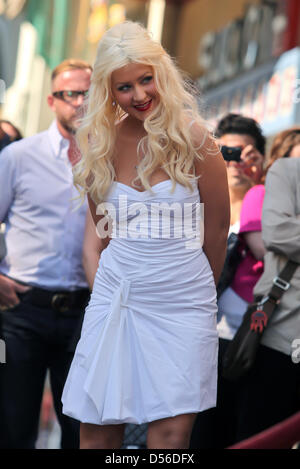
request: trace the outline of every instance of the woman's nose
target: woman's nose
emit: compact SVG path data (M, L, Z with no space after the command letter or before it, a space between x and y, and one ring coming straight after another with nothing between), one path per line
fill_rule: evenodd
M134 93L133 95L134 101L139 102L143 102L145 98L146 94L143 88L144 87L139 86L135 86L134 89Z

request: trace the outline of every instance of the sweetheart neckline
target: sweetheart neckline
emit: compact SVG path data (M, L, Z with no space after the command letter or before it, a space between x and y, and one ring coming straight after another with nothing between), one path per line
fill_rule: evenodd
M119 185L129 189L130 191L131 189L134 193L143 194L149 194L150 192L148 189L144 191L140 191L127 184L117 181L113 181L113 185ZM164 180L157 183L151 186L151 190L152 190L156 187L161 185L167 182L172 182L171 178ZM196 184L196 182L195 178L192 182L192 183L195 182Z
M115 181L114 180L113 184L118 185L124 186L125 187L137 193L142 194L149 193L149 191L148 189L144 191L140 191L127 184L121 183L123 182ZM171 179L167 179L162 181L161 181L151 186L151 189L153 189L158 186L166 182L172 182Z

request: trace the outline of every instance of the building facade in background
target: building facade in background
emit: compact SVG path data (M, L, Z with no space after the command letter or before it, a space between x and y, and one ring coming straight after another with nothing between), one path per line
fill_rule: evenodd
M47 96L50 91L50 82L51 70L66 58L81 58L93 64L95 59L97 44L106 29L119 22L123 22L126 18L141 22L146 25L147 17L148 2L137 0L0 0L0 81L5 84L5 93L1 92L0 109L1 116L12 121L28 136L47 128L54 116L48 108L46 101ZM15 4L14 17L9 12Z
M82 58L93 64L95 59L97 44L105 30L111 26L126 19L142 22L177 61L181 69L189 74L198 85L202 94L201 106L212 125L228 111L241 112L258 119L267 135L272 135L279 130L299 121L299 74L300 0L72 0L0 0L0 114L20 127L25 135L31 135L48 127L53 117L45 101L50 89L50 70L67 57ZM7 89L3 98L3 83Z
M227 112L237 112L254 118L259 121L267 137L271 137L276 133L300 122L300 0L253 1L235 0L224 0L220 2L213 2L216 9L206 8L207 0L198 0L186 5L179 27L177 53L182 68L188 70L197 83L202 93L202 104L204 113L213 126ZM188 31L191 31L188 41Z

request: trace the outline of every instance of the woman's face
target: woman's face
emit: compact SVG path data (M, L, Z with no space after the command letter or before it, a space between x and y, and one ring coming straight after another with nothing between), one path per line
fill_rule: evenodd
M241 147L241 162L231 161L226 161L228 179L229 187L233 188L236 187L242 187L249 188L260 181L262 174L264 157L255 147L255 141L250 135L230 134L226 134L218 139L219 144L228 146L229 147Z
M149 114L155 109L159 101L159 95L155 85L153 71L151 66L136 63L132 63L114 71L111 78L111 85L113 97L126 114L140 121L144 121Z

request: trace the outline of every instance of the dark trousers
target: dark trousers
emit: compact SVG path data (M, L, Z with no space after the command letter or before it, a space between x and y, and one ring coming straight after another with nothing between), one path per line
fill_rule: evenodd
M236 409L236 403L238 392L236 383L230 383L222 378L222 362L224 354L229 343L227 340L219 339L219 345L218 368L218 382L217 407L205 411L198 414L195 421L191 437L190 449L222 449L234 442L234 434L235 430L234 426Z
M245 380L241 383L241 387L239 399L239 412L236 427L236 441L241 441L258 433L278 423L291 416L300 410L300 363L293 363L291 356L285 354L265 346L261 345L259 348L254 367Z
M260 344L254 366L248 375L235 382L228 381L222 377L222 359L230 341L220 338L219 347L219 365L218 388L217 407L199 414L196 419L192 434L191 443L191 449L222 449L252 436L272 426L289 417L300 410L300 364L293 363L291 357Z
M72 419L62 414L61 395L79 335L83 313L82 309L62 314L48 308L34 306L31 301L26 301L26 294L20 305L7 311L0 313L1 319L1 338L5 341L6 351L6 364L0 364L0 448L34 448L38 434L40 409L47 370L49 370L50 382L56 414L61 427L61 448L79 448L79 422Z

